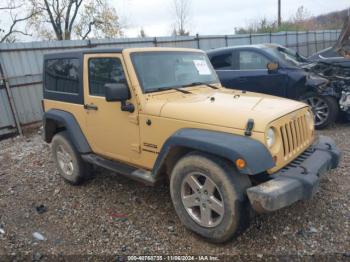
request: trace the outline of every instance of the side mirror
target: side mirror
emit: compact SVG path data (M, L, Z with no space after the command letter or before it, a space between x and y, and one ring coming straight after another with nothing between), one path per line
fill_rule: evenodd
M269 73L271 73L275 72L279 69L279 65L278 62L269 62L267 65L267 69Z
M107 102L113 102L117 101L120 102L124 102L129 99L130 99L130 95L129 90L126 84L111 83L107 83L106 85L105 83L105 98Z
M127 85L126 84L108 83L106 84L105 85L105 98L107 102L113 102L118 101L116 102L121 102L121 110L124 111L132 113L135 111L135 107L132 103L128 103L125 101L131 98L129 90Z

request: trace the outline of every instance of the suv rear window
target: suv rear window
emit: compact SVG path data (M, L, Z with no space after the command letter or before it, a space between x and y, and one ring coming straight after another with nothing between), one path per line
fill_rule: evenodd
M63 93L78 94L79 92L79 59L73 58L75 59L65 58L63 59L58 59L46 60L45 67L45 89L49 91L59 92Z

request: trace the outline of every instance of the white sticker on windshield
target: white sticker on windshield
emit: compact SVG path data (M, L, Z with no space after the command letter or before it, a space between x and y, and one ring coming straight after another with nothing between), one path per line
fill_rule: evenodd
M211 72L206 61L204 60L193 60L193 62L196 67L198 71L199 75L211 75Z

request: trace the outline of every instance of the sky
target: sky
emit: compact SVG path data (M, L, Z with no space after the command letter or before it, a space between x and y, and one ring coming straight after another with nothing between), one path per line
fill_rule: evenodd
M209 35L234 34L234 27L241 27L265 17L270 21L277 20L277 0L187 0L191 2L191 19L189 29L192 34ZM116 8L122 23L126 28L124 31L126 37L136 37L140 34L140 29L143 28L147 36L165 36L170 35L172 31L173 17L171 6L171 0L110 0L112 5ZM282 0L282 19L286 20L295 14L298 7L304 6L311 15L317 15L339 10L350 8L350 0Z

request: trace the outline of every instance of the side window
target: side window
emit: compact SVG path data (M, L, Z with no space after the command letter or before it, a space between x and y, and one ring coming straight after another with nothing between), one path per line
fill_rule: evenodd
M66 58L64 59L56 59L46 60L45 65L45 89L49 91L74 94L79 94L79 59L72 59Z
M252 51L240 51L239 56L239 69L242 70L248 70L265 69L269 61L266 57L256 52Z
M89 71L89 91L90 95L99 96L105 96L105 91L104 86L108 83L126 83L126 79L120 59L116 58L91 58L88 63Z
M214 68L214 69L219 70L232 69L232 53L228 53L226 54L218 55L211 58L211 62Z

